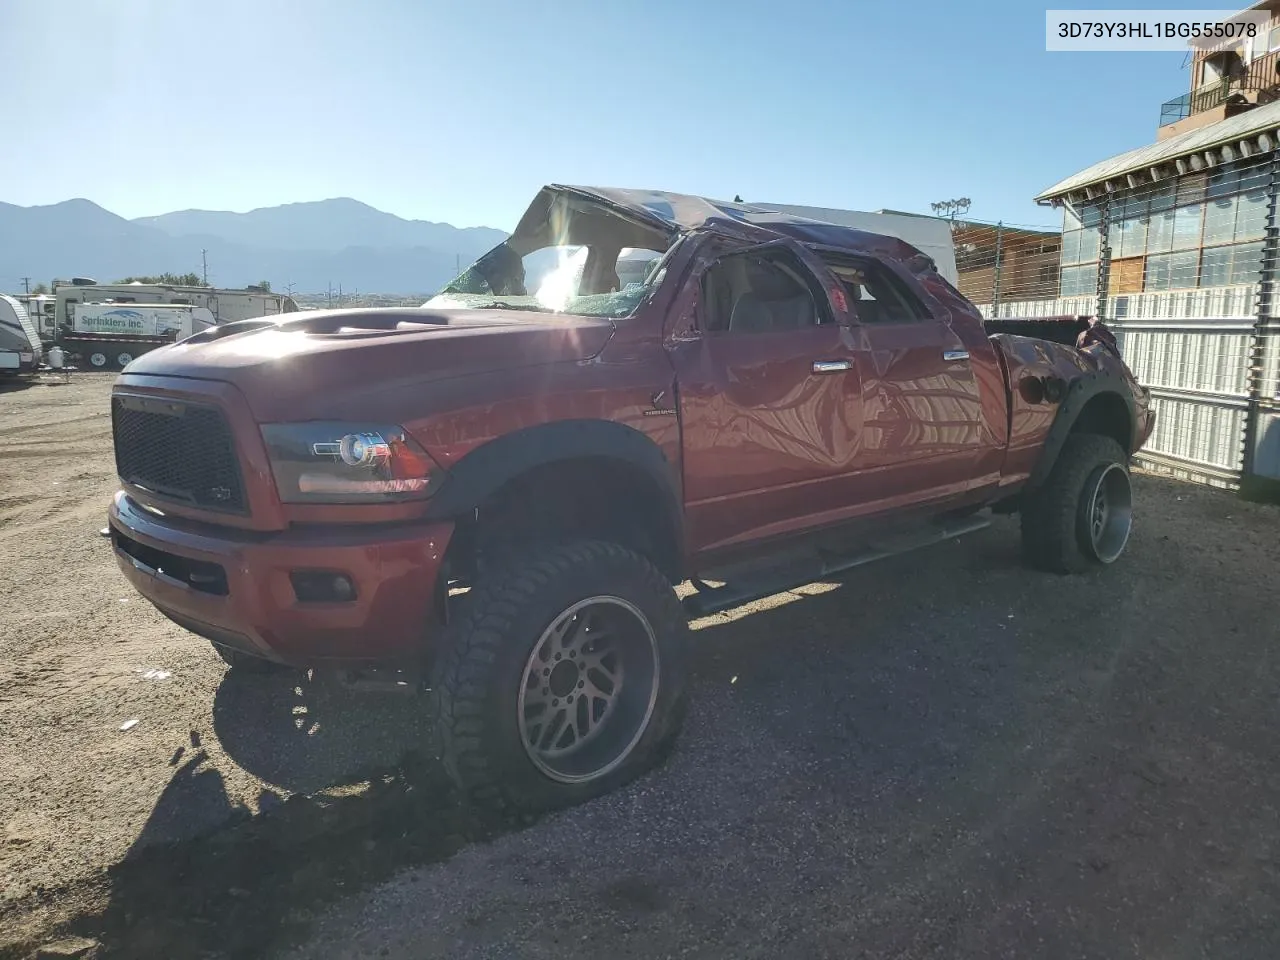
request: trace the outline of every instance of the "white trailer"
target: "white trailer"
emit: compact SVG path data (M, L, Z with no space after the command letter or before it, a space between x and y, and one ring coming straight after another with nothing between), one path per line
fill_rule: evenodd
M0 376L38 371L42 358L41 343L35 327L22 303L14 297L0 295Z
M54 338L56 327L55 313L56 307L56 298L49 294L31 294L16 297L24 306L42 341L51 342Z
M169 304L140 305L109 303L72 303L70 307L70 321L58 341L65 350L79 357L85 369L122 369L137 356L157 347L183 339L215 325L215 316L206 308L189 305Z
M157 304L172 304L202 307L210 311L218 324L298 311L297 304L291 297L260 288L224 289L210 287L136 283L120 284L100 284L88 279L77 279L72 281L54 281L54 338L69 325L74 305L78 303L106 303L140 305Z

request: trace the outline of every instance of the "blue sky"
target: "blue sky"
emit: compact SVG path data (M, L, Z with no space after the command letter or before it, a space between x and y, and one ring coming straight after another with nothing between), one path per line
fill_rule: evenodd
M1181 53L1045 53L1045 6L1020 0L820 3L809 0L549 0L347 0L0 0L0 58L9 146L0 153L0 200L29 206L83 196L129 218L185 208L240 209L348 195L401 216L509 229L539 186L547 182L648 187L717 196L870 210L885 207L928 213L930 201L968 195L972 217L1031 224L1057 223L1056 214L1032 204L1037 191L1099 159L1154 140L1161 102L1185 92L1188 80ZM1212 7L1207 4L1131 0L1116 7Z

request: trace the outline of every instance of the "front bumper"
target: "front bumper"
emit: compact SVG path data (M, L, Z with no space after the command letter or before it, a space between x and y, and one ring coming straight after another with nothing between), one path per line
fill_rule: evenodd
M403 523L392 527L349 524L295 528L271 534L209 526L149 512L120 491L114 497L108 514L113 548L119 567L138 592L179 625L220 645L298 667L346 664L412 664L427 650L429 624L434 623L438 578L453 528L451 523ZM355 587L355 598L347 601L301 602L290 574L300 571L329 571L345 575Z

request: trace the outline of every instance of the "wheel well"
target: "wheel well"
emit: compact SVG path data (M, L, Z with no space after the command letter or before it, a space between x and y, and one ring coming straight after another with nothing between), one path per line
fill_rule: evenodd
M1112 392L1104 392L1096 395L1087 402L1072 426L1070 433L1085 433L1105 436L1115 440L1127 454L1132 452L1132 424L1129 409L1120 395Z
M650 475L621 459L594 457L559 461L535 467L511 479L460 520L449 552L450 568L455 574L468 579L476 573L476 557L546 539L595 538L620 544L649 558L674 584L682 579L682 546L676 518L669 505L670 497Z

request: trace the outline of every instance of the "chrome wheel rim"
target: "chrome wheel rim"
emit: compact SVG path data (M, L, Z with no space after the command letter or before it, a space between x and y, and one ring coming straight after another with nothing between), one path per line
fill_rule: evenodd
M107 362L107 358L105 354L101 353L94 353L89 356L90 364L95 367L104 367Z
M133 358L131 354L126 352L122 352L116 358L118 365L122 368L126 366L131 362Z
M576 602L552 620L533 646L522 676L517 707L517 722L526 754L543 775L560 783L583 783L605 776L625 761L647 730L657 698L659 679L658 649L655 634L645 615L633 604L615 596L596 596Z
M1085 489L1085 522L1089 546L1094 557L1101 563L1111 563L1120 556L1126 545L1132 528L1132 490L1128 473L1121 464L1113 463L1095 471Z

